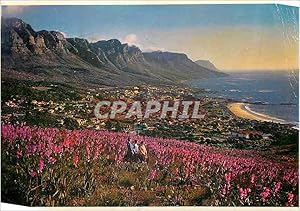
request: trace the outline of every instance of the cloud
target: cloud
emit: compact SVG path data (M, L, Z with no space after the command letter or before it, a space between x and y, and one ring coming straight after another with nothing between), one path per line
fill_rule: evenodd
M62 31L56 30L56 31L60 33L66 38L67 38L67 34L66 33Z
M139 43L139 42L138 38L136 34L130 34L126 35L123 39L120 40L124 43L128 43L128 45L136 45L136 47Z
M30 7L28 6L3 6L2 9L3 16L8 17L15 16L21 14L27 9Z
M147 43L142 42L136 34L131 33L120 39L122 43L127 43L127 44L132 46L133 45L139 47L142 51L146 52L159 51L165 51L165 49L164 48L156 47L158 46L148 45L150 41L146 41Z

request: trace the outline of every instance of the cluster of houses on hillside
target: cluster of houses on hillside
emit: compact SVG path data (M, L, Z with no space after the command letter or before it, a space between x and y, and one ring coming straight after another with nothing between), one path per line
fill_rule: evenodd
M195 140L203 140L207 142L216 142L225 143L228 139L235 140L250 140L259 139L267 141L273 138L273 134L268 134L255 130L253 126L258 123L240 119L232 115L226 107L226 100L219 99L215 99L208 97L197 97L197 91L190 89L170 86L166 87L144 86L136 87L110 88L91 89L83 95L81 100L75 101L66 100L65 102L42 101L34 100L30 102L34 110L46 112L50 115L54 116L58 123L63 128L65 118L70 118L76 121L79 128L88 128L98 130L116 130L120 131L133 132L137 134L167 134L176 138L184 139L187 138ZM95 105L100 99L111 100L139 100L144 101L152 99L161 100L172 100L176 99L183 100L192 100L196 99L200 101L206 114L204 118L195 120L189 119L184 120L176 119L168 119L152 118L145 120L141 119L123 120L105 120L97 119L93 113ZM23 100L7 101L4 105L12 109L18 109L19 113L22 108L20 104Z

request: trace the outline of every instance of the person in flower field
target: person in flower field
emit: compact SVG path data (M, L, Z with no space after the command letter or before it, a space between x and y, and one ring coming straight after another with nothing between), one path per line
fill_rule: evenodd
M134 160L137 161L141 161L141 156L139 146L137 140L135 140L134 143Z
M127 152L125 156L127 159L127 160L131 160L132 159L135 152L134 153L134 148L135 148L133 144L132 144L130 139L128 136L127 143Z
M148 157L147 152L146 146L145 146L143 141L142 140L140 147L140 155L141 153L142 162L147 162Z
M139 146L137 142L137 140L135 140L134 143L134 152L136 155L139 154Z

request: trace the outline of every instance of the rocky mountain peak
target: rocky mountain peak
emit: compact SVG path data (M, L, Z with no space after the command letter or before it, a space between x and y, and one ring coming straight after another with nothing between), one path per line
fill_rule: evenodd
M57 31L50 31L51 34L55 37L56 37L57 40L65 40L65 38L63 34L61 32Z
M15 29L26 29L30 28L33 31L30 25L24 22L20 19L12 17L13 18L3 18L2 21L2 27L9 27Z
M76 48L87 49L89 49L89 46L90 44L87 39L79 38L67 38L66 40L70 43Z

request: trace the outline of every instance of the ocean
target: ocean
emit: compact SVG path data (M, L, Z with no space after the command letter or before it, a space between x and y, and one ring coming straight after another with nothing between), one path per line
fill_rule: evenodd
M199 88L203 88L207 92L199 94L219 98L223 98L250 103L249 108L251 111L282 119L290 123L299 123L299 78L298 71L270 71L268 72L258 72L236 73L229 73L228 77L204 79L202 80L196 80L185 82L189 85Z

